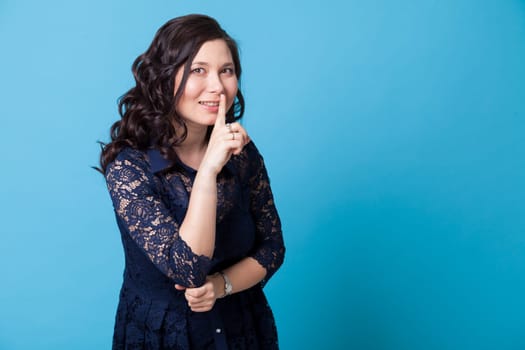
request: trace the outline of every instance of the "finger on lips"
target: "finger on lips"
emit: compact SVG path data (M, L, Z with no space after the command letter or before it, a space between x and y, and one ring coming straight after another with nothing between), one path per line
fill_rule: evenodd
M226 112L225 107L226 103L225 96L224 94L220 94L219 97L219 104L217 116L215 123L215 126L220 127L220 126L224 126L226 123Z

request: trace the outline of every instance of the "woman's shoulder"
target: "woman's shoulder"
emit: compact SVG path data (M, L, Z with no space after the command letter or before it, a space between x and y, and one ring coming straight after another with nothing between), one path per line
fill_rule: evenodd
M249 161L253 161L263 157L262 156L259 150L255 144L253 140L252 140L244 147L242 152L240 153Z
M238 165L236 166L240 173L243 178L250 178L259 172L262 167L264 167L264 161L262 156L259 150L253 141L250 141L243 149L243 150L238 156L234 156L234 162Z
M237 166L243 168L247 168L251 167L253 163L257 161L261 156L258 149L253 141L251 141L246 145L245 145L242 151L239 155L232 157L233 163L236 163Z
M140 172L144 172L148 170L150 166L145 152L131 147L126 147L118 153L113 161L109 163L106 169L106 175L117 170L122 170L126 169Z
M115 161L120 161L131 160L135 161L136 160L145 160L146 158L146 152L137 149L132 147L125 147L119 152L115 158Z

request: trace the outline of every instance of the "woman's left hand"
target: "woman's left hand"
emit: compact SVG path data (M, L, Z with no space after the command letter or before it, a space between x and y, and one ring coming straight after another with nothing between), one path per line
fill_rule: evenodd
M210 311L213 307L217 298L219 298L222 294L216 290L220 289L220 282L222 281L222 277L217 274L207 276L206 281L202 286L194 288L187 288L176 284L175 287L178 290L185 290L185 297L191 310L195 312L203 312ZM221 281L217 280L217 277L220 278Z

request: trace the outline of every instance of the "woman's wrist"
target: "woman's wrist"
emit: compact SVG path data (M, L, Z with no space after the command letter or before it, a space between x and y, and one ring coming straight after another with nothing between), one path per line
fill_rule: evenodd
M215 168L201 164L201 165L198 169L198 173L199 173L206 177L212 177L216 178L219 172Z
M217 272L218 273L213 274L212 279L215 294L217 299L221 298L225 296L224 285L224 281L221 275Z
M214 286L215 295L219 298L223 298L231 294L232 292L232 285L227 275L223 272L219 272L214 274L213 284Z
M199 169L196 175L194 183L192 192L196 192L195 190L199 191L203 191L203 193L210 193L216 196L217 186L217 174L213 173L212 171L204 170Z

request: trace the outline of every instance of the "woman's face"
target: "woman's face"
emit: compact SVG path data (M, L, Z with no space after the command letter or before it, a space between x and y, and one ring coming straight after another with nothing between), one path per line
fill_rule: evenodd
M209 41L204 43L193 60L183 93L180 98L177 104L176 109L178 113L185 121L188 127L195 126L208 126L214 124L217 116L220 94L226 95L226 112L232 106L238 90L238 83L234 65L230 51L225 41L221 39ZM181 67L178 71L175 78L175 93L183 76L184 67Z

